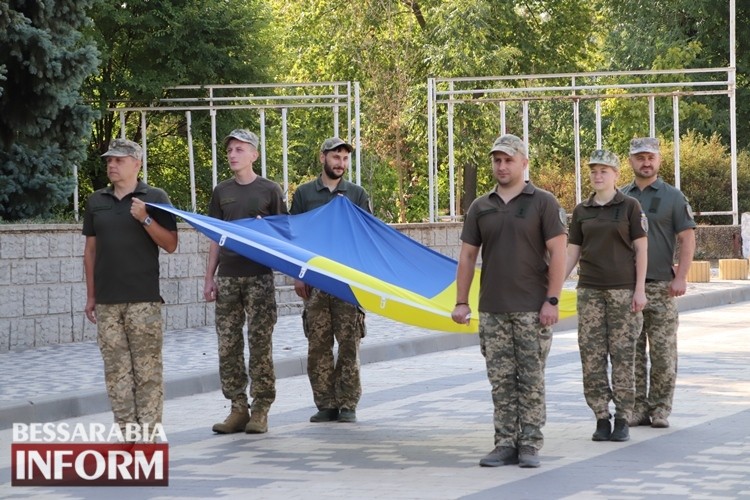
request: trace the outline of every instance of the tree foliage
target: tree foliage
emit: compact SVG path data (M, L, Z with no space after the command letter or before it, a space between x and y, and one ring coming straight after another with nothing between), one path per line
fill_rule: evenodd
M77 0L61 0L54 2L35 2L12 0L0 4L0 218L10 220L49 215L52 210L66 202L74 188L73 167L85 158L85 147L94 115L90 107L83 103L79 92L82 83L96 68L97 52L94 46L82 38L81 30L89 21L85 14L92 2Z
M106 111L117 106L147 106L167 95L165 89L175 86L232 83L265 83L270 78L268 70L271 63L272 48L265 35L270 13L262 0L131 0L124 2L105 0L96 5L91 14L95 24L90 34L102 53L102 63L98 73L86 81L84 91L100 112L100 116L94 123L88 161L81 175L92 190L107 184L106 172L99 156L106 150L111 139L122 133L118 114ZM149 113L147 131L149 138L173 137L178 134L185 138L185 118L166 117L157 113ZM127 113L125 136L140 141L140 113ZM159 168L168 168L169 160L156 151L153 160L164 158L167 164L149 160L149 167L157 175ZM188 160L185 149L181 159ZM228 125L230 130L242 124ZM205 139L209 134L197 135Z
M691 205L697 215L701 212L728 211L732 209L731 157L728 149L717 133L707 137L692 130L680 139L680 188L689 197ZM738 156L738 200L740 213L750 211L750 159L746 150ZM668 140L662 140L662 164L660 173L667 182L675 183L674 144ZM702 216L698 215L695 220L700 224L732 224L731 216Z
M521 2L409 0L369 0L348 4L334 4L318 0L272 0L282 53L288 65L279 67L279 79L308 80L335 79L357 80L362 83L363 147L368 149L366 173L390 171L393 184L386 190L380 177L373 196L377 214L388 221L403 222L425 219L429 210L427 199L426 81L430 76L453 77L491 76L499 74L568 71L586 68L590 64L592 21L593 11L587 1L578 0ZM496 116L487 106L457 110L456 155L462 177L469 179L467 194L459 198L473 199L476 189L478 159L486 158L487 146L498 132ZM448 196L448 184L441 183L441 195Z
M650 69L727 68L730 62L729 0L613 0L602 4L602 12L608 19L611 27L603 49L608 56L608 69L621 70ZM738 145L744 149L750 145L750 53L747 46L750 41L750 2L736 1L736 34L737 106L737 127ZM702 99L691 109L681 103L681 109L696 115L681 117L691 128L707 137L717 131L724 142L729 141L728 99L724 95ZM668 103L660 109L659 133L668 134L671 127L671 107Z
M360 82L361 96L362 182L372 195L376 214L387 222L423 221L429 213L427 150L427 78L451 78L455 89L473 92L452 110L456 194L454 207L459 215L479 193L487 192L494 184L486 152L500 130L499 105L483 84L481 77L577 73L591 71L723 67L728 65L728 2L707 0L535 0L500 2L489 0L367 0L339 3L317 0L98 0L89 11L94 22L85 33L99 48L102 62L98 72L86 80L82 91L99 112L80 177L81 197L108 182L100 156L115 135L141 140L141 113L125 113L125 130L111 108L149 106L166 97L206 96L205 88L178 94L167 88L187 84L302 82ZM553 190L568 204L575 196L575 150L571 99L531 101L528 109L532 179ZM276 109L267 111L265 121L268 176L280 182L283 155L288 155L290 191L319 173L318 145L335 131L331 108L287 108L287 149L283 151L281 113ZM178 206L191 207L185 112L148 112L148 181L167 189ZM624 155L631 137L650 133L646 98L615 99L619 90L610 89L613 99L601 98L603 146ZM729 140L726 95L680 98L680 129L682 137L710 137L726 146ZM749 54L744 46L750 38L750 3L737 1L738 139L741 148L750 144ZM210 193L211 131L208 113L193 112L191 128L196 165L197 208L201 211ZM438 110L437 187L441 210L445 210L452 186L448 183L447 106L441 103ZM218 111L218 137L239 126L260 130L258 110ZM596 146L594 99L580 99L581 148L583 157ZM18 93L9 94L14 75L12 51L0 55L0 102L18 106ZM672 137L672 109L670 97L656 98L657 136ZM521 135L524 113L521 101L506 101L507 131ZM499 86L539 86L542 80L505 79ZM346 138L352 125L340 108L338 133ZM645 78L657 83L697 77L687 74ZM219 152L219 178L229 175ZM17 34L6 29L0 36L3 41ZM18 0L10 5L48 5ZM7 2L0 4L0 13L8 12ZM94 0L75 4L89 8ZM602 76L597 83L613 83ZM559 77L557 85L571 78ZM9 15L0 17L8 25Z

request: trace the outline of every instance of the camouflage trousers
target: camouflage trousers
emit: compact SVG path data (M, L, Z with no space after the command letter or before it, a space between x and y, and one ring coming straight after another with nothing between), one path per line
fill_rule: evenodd
M147 303L99 304L95 306L97 325L97 340L103 359L105 382L115 421L122 426L126 424L152 424L161 423L164 397L162 348L163 344L163 328L160 302Z
M541 450L544 440L541 429L546 421L545 384L544 371L552 340L552 328L540 325L538 312L505 313L501 314L480 312L479 336L481 353L485 357L487 373L491 388L494 411L495 445L516 447L528 445Z
M610 417L609 403L614 400L615 408L615 418L630 419L635 404L635 387L634 372L635 344L643 322L643 314L631 312L633 290L615 289L603 290L583 288L577 290L578 342L582 365L584 393L587 404L593 410L597 419ZM608 374L608 363L611 363L611 386Z
M648 302L643 312L643 328L636 344L635 371L636 390L635 413L656 417L667 418L671 413L676 381L678 359L677 350L677 332L679 320L675 299L669 295L670 281L658 281L645 284Z
M232 402L233 408L245 410L248 406L247 386L249 380L252 403L252 410L264 412L268 411L276 396L273 356L272 335L277 318L274 278L271 273L249 277L226 277L220 276L216 277L217 293L215 309L215 318L218 341L219 370L223 395ZM247 369L245 365L243 326L247 322L247 334L249 354L249 360Z
M317 289L312 289L310 297L306 300L303 315L303 328L308 341L308 375L311 385L314 401L318 409L331 408L344 408L355 410L362 393L360 374L359 349L361 339L365 336L365 314L360 308ZM334 340L338 345L338 353L335 361L333 352Z

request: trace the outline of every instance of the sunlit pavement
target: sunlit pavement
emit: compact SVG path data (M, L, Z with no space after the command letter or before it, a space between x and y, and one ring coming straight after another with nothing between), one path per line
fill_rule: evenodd
M575 329L557 331L547 367L547 422L540 469L522 469L518 467L480 468L477 461L492 448L492 408L483 360L476 345L439 351L430 346L420 348L429 354L413 355L408 344L395 350L393 341L380 346L383 361L362 365L364 391L356 424L311 424L307 420L315 410L306 376L284 376L277 381L277 400L271 410L269 433L261 435L213 435L210 425L223 419L229 410L220 392L215 391L167 400L164 420L170 444L170 486L163 488L10 488L10 429L0 430L0 497L19 498L343 498L575 498L738 498L750 496L750 303L743 302L682 312L679 339L680 360L677 390L670 429L633 428L628 443L591 442L595 421L583 398ZM65 419L69 422L111 422L110 412ZM376 346L377 329L370 328L367 341Z

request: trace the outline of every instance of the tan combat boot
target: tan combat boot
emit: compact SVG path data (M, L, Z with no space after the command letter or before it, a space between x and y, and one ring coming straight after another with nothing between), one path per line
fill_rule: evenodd
M232 408L231 412L223 422L214 424L212 430L217 433L224 434L242 432L250 419L249 413L247 408Z
M257 434L266 433L268 430L268 424L267 411L255 410L251 412L249 421L246 425L244 429L246 433L251 434Z

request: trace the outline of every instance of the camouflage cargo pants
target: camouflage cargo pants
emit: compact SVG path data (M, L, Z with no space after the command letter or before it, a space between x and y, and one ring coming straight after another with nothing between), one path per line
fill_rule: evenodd
M598 290L580 287L577 292L578 332L578 342L582 365L584 393L587 404L594 412L597 419L610 417L609 402L614 401L616 418L630 419L633 410L635 399L634 362L635 356L635 344L642 325L643 317L641 313L631 312L633 291L625 289ZM608 374L608 360L611 365L611 387Z
M491 388L494 411L495 445L516 447L526 445L541 449L544 441L541 429L546 421L545 385L544 372L546 361L552 342L552 329L540 325L538 312L528 312L497 314L480 312L479 338L481 351L486 361L487 373Z
M365 314L358 307L314 288L306 301L303 316L303 326L308 342L308 375L313 393L314 401L318 409L331 408L344 408L355 410L362 393L360 377L359 348L361 339L365 336ZM338 344L338 353L335 363L333 353L334 341Z
M643 312L643 328L636 344L635 372L636 384L636 392L635 413L667 418L671 413L676 381L678 359L677 350L677 332L679 320L675 299L669 295L670 281L658 281L645 284L648 302Z
M163 365L162 356L163 336L161 306L160 302L149 303L97 304L95 310L97 322L97 340L103 358L105 382L115 421L121 425L128 423L147 424L161 423L163 408Z
M216 277L218 291L215 308L215 317L218 342L219 370L223 395L231 401L234 408L244 409L248 407L247 387L249 379L253 411L268 411L276 396L273 358L272 333L277 320L275 289L273 273L249 277ZM245 367L243 326L247 321L247 331L249 354L249 366Z

